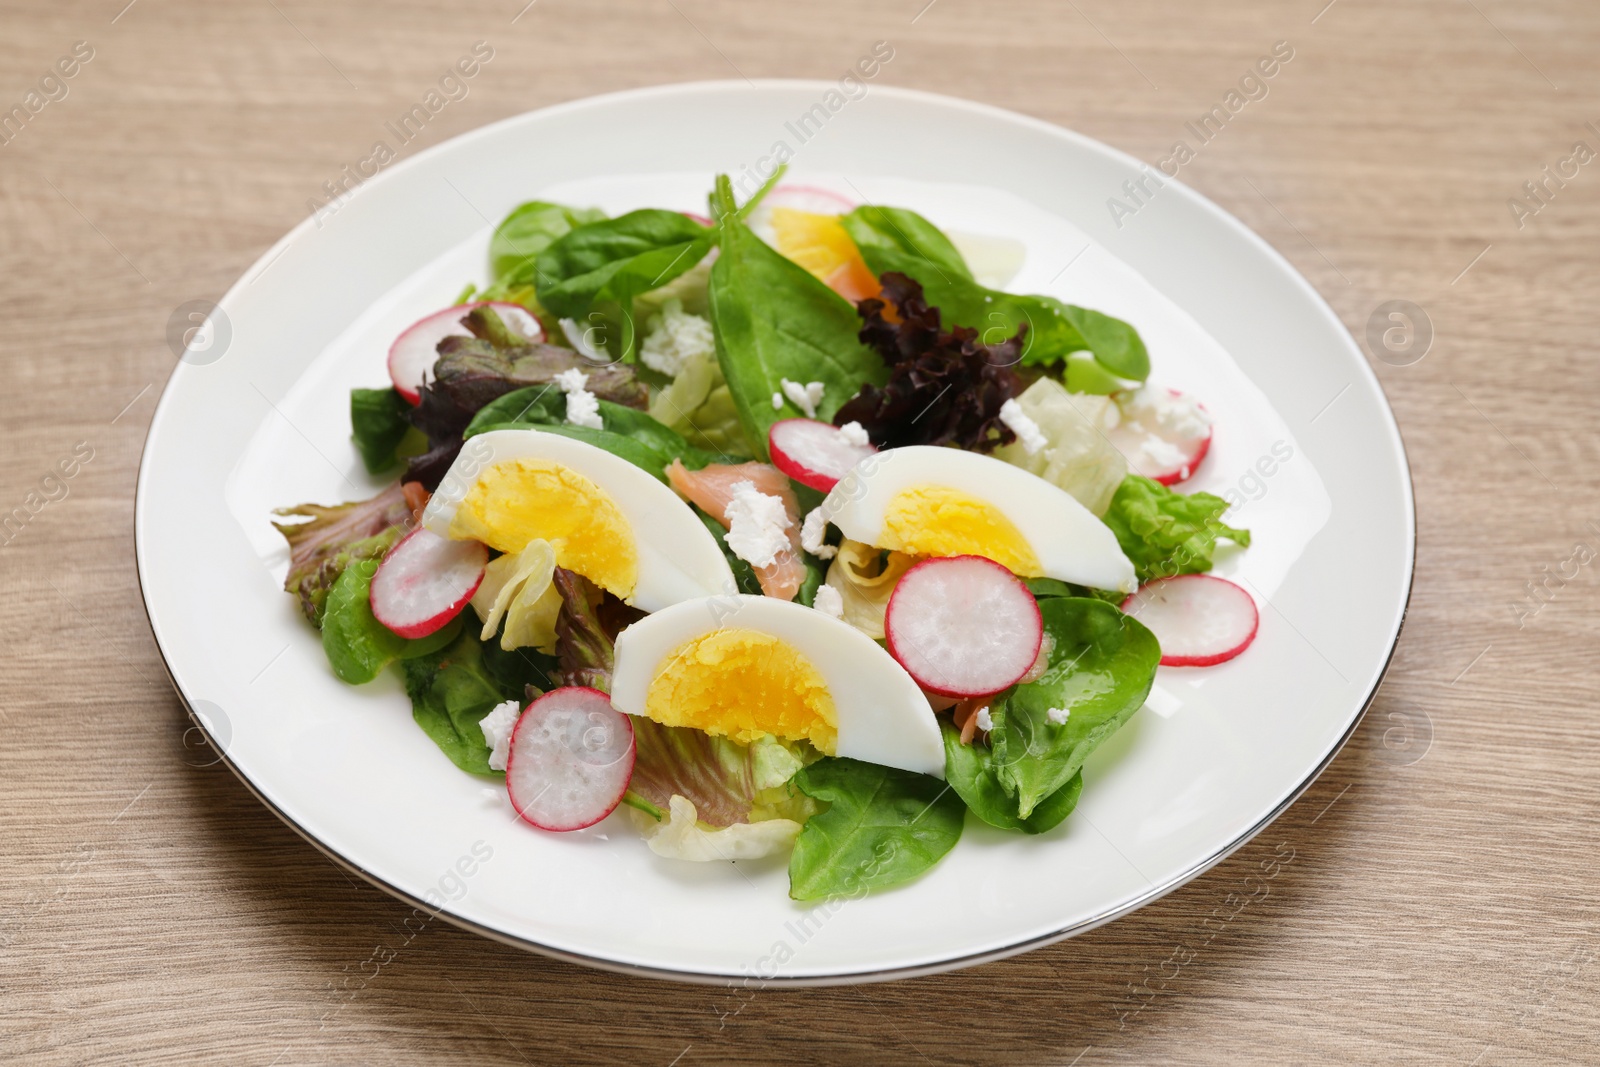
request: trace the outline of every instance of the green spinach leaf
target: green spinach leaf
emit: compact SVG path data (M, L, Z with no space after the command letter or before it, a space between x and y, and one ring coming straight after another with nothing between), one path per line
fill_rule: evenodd
M954 246L931 222L910 210L867 206L853 210L841 220L874 275L896 270L920 282L929 305L939 308L945 329L955 324L977 329L984 344L999 344L1013 336L1022 325L1029 330L1020 364L1047 366L1065 361L1072 352L1087 350L1107 373L1121 379L1143 381L1149 374L1149 357L1141 339L1129 324L1096 311L1066 304L1050 296L1012 294L978 285Z
M557 316L583 321L598 304L611 306L617 336L606 330L607 347L621 359L633 358L636 332L631 302L636 295L661 287L693 268L716 242L716 231L680 213L661 209L641 209L622 216L582 225L551 244L536 259L536 292L541 305Z
M807 821L790 860L791 897L799 901L858 894L907 881L929 869L957 843L961 833L965 810L960 796L934 777L843 758L825 758L802 769L793 781L804 794L831 805Z
M353 440L369 474L380 474L397 463L396 450L411 427L407 414L411 407L393 388L379 389L356 388L351 390L350 413Z
M1076 806L1082 789L1081 770L1058 790L1039 803L1027 818L1018 817L1017 797L1008 793L998 780L991 750L979 744L962 744L959 730L944 722L941 726L944 739L946 759L946 779L972 812L985 822L999 828L1038 834L1052 829L1066 818Z
M496 285L505 289L535 281L537 256L552 243L578 227L605 219L605 212L593 208L579 209L541 201L532 201L521 204L505 217L497 227L491 239L489 253L492 276Z
M864 205L842 217L840 222L871 266L874 260L930 267L939 274L973 282L973 275L961 254L945 234L923 216L907 209L869 205ZM874 272L880 274L887 270L901 270L899 266L880 269L874 264Z
M709 306L715 333L718 358L748 442L766 459L768 430L774 421L802 414L787 400L774 410L773 395L782 396L782 379L803 383L821 381L825 389L816 416L826 421L867 382L882 386L889 374L882 360L859 341L860 321L851 305L809 272L772 249L732 213L721 223L721 252L710 273Z
M996 726L990 733L996 782L1016 800L1017 817L1027 819L1078 773L1086 757L1141 707L1151 688L1160 656L1158 641L1145 626L1104 601L1086 598L1049 598L1039 603L1051 649L1048 668L1036 681L1016 686L1010 696L990 709ZM1069 712L1064 723L1052 722L1048 713L1054 708Z
M1224 499L1206 492L1180 494L1144 476L1129 474L1121 483L1103 520L1115 534L1124 553L1134 565L1139 582L1211 570L1217 539L1226 538L1245 548L1251 543L1249 531L1227 526L1219 520L1229 507Z
M449 644L463 628L460 616L437 632L426 637L408 640L395 634L376 620L370 608L370 584L380 562L376 558L353 561L344 568L328 594L322 620L322 642L331 667L340 679L350 684L363 684L372 680L386 666L396 661L427 654Z
M554 387L538 386L517 390L488 403L476 414L464 432L466 439L489 430L534 427L593 443L639 465L658 478L674 459L680 459L688 469L698 470L713 462L738 462L742 461L695 447L679 434L645 412L602 399L597 403L604 428L600 430L565 423L565 395Z
M508 699L524 700L524 694L501 684L485 661L486 647L471 628L463 628L453 642L426 655L404 661L401 665L406 690L412 701L414 720L460 769L479 775L500 774L487 766L490 749L478 724L494 706Z

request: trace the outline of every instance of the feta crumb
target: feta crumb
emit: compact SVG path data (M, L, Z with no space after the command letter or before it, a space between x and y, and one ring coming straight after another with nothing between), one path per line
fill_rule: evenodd
M866 446L870 444L869 435L858 421L851 421L839 428L841 437L848 443L855 446Z
M787 531L792 525L782 499L777 496L762 493L749 481L739 481L732 486L732 498L725 511L729 526L726 542L733 554L757 568L773 565L780 553L789 550L790 543Z
M640 357L645 366L671 377L676 377L690 359L714 354L714 336L711 324L705 317L683 311L681 299L673 298L665 301L659 314L653 321L641 344Z
M832 559L837 553L836 547L825 544L825 536L828 520L822 508L818 507L808 513L802 523L801 534L801 543L804 550L819 559Z
M817 417L817 404L821 401L825 388L824 382L814 381L803 385L784 378L779 380L784 395L809 418L813 419Z
M1015 432L1027 455L1034 455L1048 445L1048 440L1038 425L1023 409L1014 397L1005 401L1000 410L999 416L1003 424Z
M579 355L592 362L605 364L612 362L608 355L598 349L590 342L587 331L570 318L562 318L558 323L568 342Z
M1150 436L1141 443L1139 451L1147 458L1154 467L1163 469L1174 468L1184 465L1189 456L1183 449L1160 437Z
M1200 404L1189 396L1161 387L1147 384L1129 394L1118 394L1119 405L1128 418L1140 421L1168 436L1179 439L1199 438L1205 435L1213 420Z
M1049 722L1059 725L1066 723L1070 715L1070 709L1066 708L1050 708L1047 712L1047 718Z
M836 619L843 620L843 605L842 596L838 589L830 585L824 584L817 588L813 603L814 609Z
M990 710L987 706L980 709L977 713L976 718L978 728L986 732L992 731L993 727L993 723Z
M772 393L772 405L774 410L781 410L784 403L783 395L779 392Z
M508 762L509 747L512 730L522 711L518 701L509 700L495 706L479 723L485 742L492 748L487 765L494 770L505 770Z
M553 381L566 395L566 423L603 430L603 422L599 414L598 401L594 394L587 390L588 375L578 368L573 368L553 376Z

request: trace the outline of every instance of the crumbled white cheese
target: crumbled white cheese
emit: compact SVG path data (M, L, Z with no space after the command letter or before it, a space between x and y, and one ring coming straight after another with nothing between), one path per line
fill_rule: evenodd
M773 410L781 410L784 403L784 399L782 393L778 392L774 392L771 399Z
M570 318L562 318L558 323L563 333L574 350L586 359L598 363L608 363L612 362L609 356L595 347L590 341L585 330Z
M836 547L825 544L825 537L828 520L823 510L819 507L808 513L802 523L801 534L801 543L804 550L819 559L832 559L837 553Z
M1118 404L1126 418L1144 423L1148 427L1171 439L1182 440L1204 437L1212 422L1211 417L1198 402L1190 397L1166 388L1147 384L1132 392L1118 395Z
M784 378L779 380L784 395L809 418L816 419L817 407L821 400L825 389L824 382L814 381L803 385Z
M732 486L732 498L724 511L729 525L726 542L734 555L756 567L766 567L774 563L779 554L790 548L788 532L792 522L780 497L762 493L749 481L739 481Z
M868 434L859 422L851 421L839 428L840 436L849 444L860 447L870 445L870 440Z
M1182 467L1187 472L1186 460L1190 457L1183 449L1160 437L1149 436L1141 444L1139 450L1154 468L1165 469Z
M1015 433L1022 444L1027 455L1034 455L1048 445L1048 440L1034 420L1026 414L1016 399L1012 398L1005 401L998 414L1002 422Z
M976 716L978 728L986 732L993 730L993 723L990 710L987 706L982 708L978 711Z
M646 366L670 377L676 377L688 361L694 358L711 355L714 351L714 334L709 320L704 317L683 311L681 299L673 298L666 300L641 344L640 357Z
M1046 712L1048 721L1058 725L1066 723L1070 715L1070 709L1066 708L1051 708Z
M817 610L836 619L843 619L843 603L842 596L838 589L830 585L822 584L816 591L813 603L813 607Z
M507 766L511 733L522 711L518 701L509 700L495 706L479 723L485 742L492 749L487 763L492 770L505 770Z
M578 368L573 368L556 375L552 380L566 395L566 423L603 430L603 422L599 414L598 401L594 394L587 390L588 375Z

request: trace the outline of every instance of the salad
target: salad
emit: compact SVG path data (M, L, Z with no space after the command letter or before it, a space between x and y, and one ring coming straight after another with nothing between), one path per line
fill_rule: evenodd
M493 231L489 283L405 329L389 351L390 386L351 392L352 439L370 472L395 479L371 500L280 509L278 525L291 550L286 586L319 634L333 673L353 686L398 671L418 725L462 772L501 779L521 820L547 833L580 830L623 808L659 857L708 862L788 853L791 896L800 901L869 891L914 879L954 848L969 817L1003 830L1039 835L1067 820L1081 795L1085 759L1143 705L1159 665L1202 667L1237 657L1253 640L1258 616L1250 594L1210 572L1219 543L1248 546L1249 533L1224 525L1222 498L1174 490L1204 462L1214 426L1199 400L1151 382L1149 353L1131 324L1054 298L1003 291L1017 260L1000 241L947 233L917 213L780 182L781 172L742 204L719 176L705 217L649 207L612 218L593 208L534 201L517 206Z

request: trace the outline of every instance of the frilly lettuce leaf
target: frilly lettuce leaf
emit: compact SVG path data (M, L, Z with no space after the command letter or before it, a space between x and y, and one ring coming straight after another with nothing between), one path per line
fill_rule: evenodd
M1202 492L1181 495L1144 476L1130 474L1124 479L1103 519L1115 534L1124 553L1134 565L1139 583L1178 575L1210 571L1218 538L1226 538L1245 548L1251 543L1249 531L1227 526L1219 520L1230 505L1220 497Z
M412 514L399 483L370 499L331 506L308 504L276 510L276 516L310 518L302 523L273 522L276 529L285 537L290 549L290 565L284 589L298 596L305 615L313 625L321 627L326 596L349 563L359 560L381 558L403 534Z
M802 829L801 823L788 819L776 818L755 822L741 822L719 827L709 826L700 821L695 803L680 795L670 797L669 816L665 821L653 824L644 820L646 842L653 852L667 858L703 862L757 858L790 850Z

